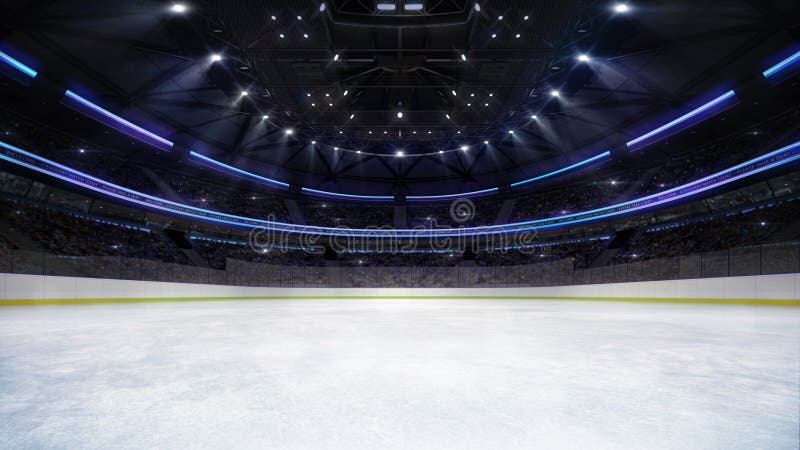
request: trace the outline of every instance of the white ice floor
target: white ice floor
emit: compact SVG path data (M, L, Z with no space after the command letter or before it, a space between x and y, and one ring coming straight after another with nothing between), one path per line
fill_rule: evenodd
M612 449L797 449L800 432L800 308L709 305L477 300L384 300L368 301L297 300L0 307L0 448L195 448L468 449L537 448Z

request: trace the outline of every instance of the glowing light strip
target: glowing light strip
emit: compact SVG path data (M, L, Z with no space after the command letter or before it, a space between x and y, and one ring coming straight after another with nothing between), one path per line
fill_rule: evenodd
M550 177L590 163L609 156L611 155L611 151L606 151L602 153L582 161L576 163L545 174L541 175L525 180L513 183L509 186L514 187L536 181Z
M351 199L372 200L394 200L394 196L383 196L365 195L361 195L341 193L326 191L303 187L301 191L309 193L328 197L339 198Z
M501 225L490 225L477 227L424 229L354 229L300 225L249 218L195 207L144 194L88 175L0 141L0 158L7 161L105 195L149 208L203 220L247 228L259 228L279 232L344 237L398 238L431 238L461 236L467 237L532 231L537 229L560 227L626 214L673 202L705 192L741 179L800 159L800 140L794 143L703 178L657 193L617 204L586 211L547 218ZM51 168L36 166L34 162L41 162Z
M777 64L771 67L763 72L762 73L765 78L768 78L777 73L783 70L789 66L800 62L800 50L798 52L783 60Z
M421 200L442 200L458 198L463 198L485 194L498 191L500 189L497 187L468 192L460 193L437 195L425 195L407 196L406 199L414 201Z
M239 174L273 186L278 186L286 188L290 188L290 184L286 183L258 175L218 161L194 151L190 151L189 155L198 158L219 168Z
M38 72L7 54L1 51L0 52L0 59L9 65L18 70L22 72L32 78L36 78Z
M659 127L651 131L628 142L626 146L630 149L640 143L677 126L678 125L687 121L722 104L728 100L735 97L735 93L732 89L723 94L695 109Z
M64 93L66 98L75 102L77 106L87 108L93 113L99 114L101 117L100 121L128 135L167 151L171 150L174 144L170 141L147 130L122 118L69 90ZM79 108L78 111L92 117L92 114L87 114ZM102 118L108 119L113 123L106 123Z

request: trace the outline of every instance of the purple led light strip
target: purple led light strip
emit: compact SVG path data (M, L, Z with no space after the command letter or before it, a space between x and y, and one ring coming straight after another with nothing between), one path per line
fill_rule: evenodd
M121 132L165 151L171 151L174 144L170 141L122 118L69 90L67 90L61 103L75 110L113 128Z
M175 202L148 195L107 182L33 154L4 142L0 141L0 158L7 161L105 195L153 209L195 218L247 228L263 228L278 232L350 237L399 238L411 237L424 238L463 236L475 236L530 231L540 228L554 228L626 214L687 198L732 182L800 159L800 141L695 181L651 195L602 208L554 217L502 225L463 228L415 229L349 229L289 224L227 214Z

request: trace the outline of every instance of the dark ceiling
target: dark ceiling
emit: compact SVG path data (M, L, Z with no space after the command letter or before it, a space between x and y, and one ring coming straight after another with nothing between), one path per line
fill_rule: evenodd
M184 149L190 148L278 179L329 190L369 194L466 191L517 181L552 165L613 147L712 91L735 86L758 74L770 57L797 41L800 3L790 0L636 1L626 15L614 12L610 1L480 1L447 0L394 2L395 11L378 11L374 0L291 1L191 0L181 15L170 11L171 2L137 1L2 1L2 41L28 54L59 85L91 92L100 105L170 137ZM406 11L405 3L422 3L422 11ZM587 63L575 59L581 52L591 56ZM221 62L210 61L213 53L223 56Z

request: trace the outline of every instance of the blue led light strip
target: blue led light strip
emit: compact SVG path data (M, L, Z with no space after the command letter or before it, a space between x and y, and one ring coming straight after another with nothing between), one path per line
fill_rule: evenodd
M766 70L762 73L765 78L768 78L783 70L792 65L800 62L800 50L798 52L792 55Z
M189 151L190 156L197 158L217 168L234 173L234 174L241 175L272 186L277 186L285 188L289 188L289 184L252 173L229 165L213 159L199 153L193 151Z
M65 93L65 99L64 104L121 132L166 151L170 151L174 144L170 141L124 119L71 91L67 90Z
M36 71L7 54L1 51L0 52L0 59L7 64L34 79L37 75L37 71Z
M301 190L304 192L311 194L334 198L350 199L369 200L393 200L394 196L361 195L353 194L339 193L303 187Z
M414 195L405 197L407 200L416 201L444 200L451 199L472 197L486 194L498 191L500 188L495 187L486 189L468 192L460 193L437 195Z
M573 169L593 162L602 159L611 155L611 151L606 151L602 153L587 159L565 167L558 169L554 171L525 180L513 183L509 186L514 187L536 181L544 179Z
M0 141L0 159L13 163L101 194L152 209L203 220L251 229L260 228L281 233L344 237L399 238L432 238L462 236L468 237L531 231L538 229L562 227L610 217L619 216L688 198L758 173L796 161L800 159L800 140L794 143L705 177L658 193L601 208L558 216L508 224L458 228L370 229L354 229L300 225L251 218L213 211L167 200L145 194L99 179Z
M675 128L679 125L688 121L695 117L705 113L712 113L716 114L722 110L722 106L729 100L736 98L734 90L730 90L693 110L653 130L626 143L629 150L641 148L648 144L636 145L662 134L661 138L667 137L665 132ZM712 111L717 107L718 111Z

